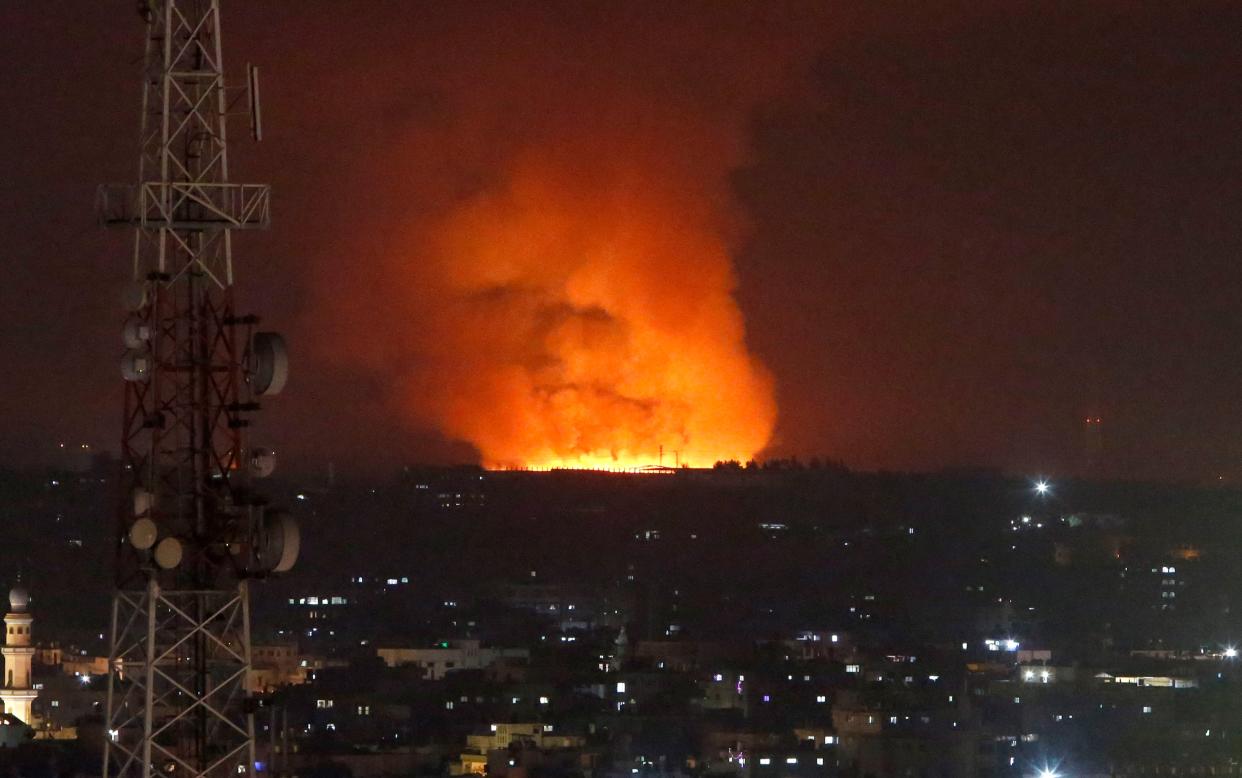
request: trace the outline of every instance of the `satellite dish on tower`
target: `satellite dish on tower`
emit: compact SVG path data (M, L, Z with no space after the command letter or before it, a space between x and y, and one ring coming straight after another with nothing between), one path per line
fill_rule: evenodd
M300 552L300 531L296 521L289 515L279 511L267 510L260 516L250 541L250 553L243 563L248 572L254 575L288 572L296 563Z
M150 340L150 327L148 323L136 316L132 316L126 320L123 328L122 335L124 343L128 349L139 349L145 347Z
M130 542L136 549L145 551L154 546L158 537L158 528L154 521L148 518L139 518L130 528L128 535Z
M150 512L154 504L154 495L145 489L141 488L136 488L133 493L133 497L134 515L140 517L145 515Z
M147 293L146 284L135 281L127 284L122 291L121 296L121 300L125 309L131 311L137 311L144 307L147 302Z
M282 391L288 379L288 353L283 337L275 332L255 332L252 341L252 359L250 380L253 391L258 395L275 395Z
M276 524L268 534L279 538L279 548L280 552L272 571L279 573L289 571L295 565L300 553L300 530L295 520L286 514L278 514Z
M152 368L152 359L149 353L131 349L122 357L121 366L122 375L126 381L135 382L147 381Z
M161 541L155 548L154 556L157 564L162 568L166 570L170 570L178 566L182 560L183 552L182 545L176 538L168 537Z

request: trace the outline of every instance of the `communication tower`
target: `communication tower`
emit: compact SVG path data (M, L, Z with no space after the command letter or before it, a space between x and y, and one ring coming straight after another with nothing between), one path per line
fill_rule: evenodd
M261 136L257 73L251 67L242 87L225 85L219 0L142 0L137 6L145 27L140 146L137 184L101 186L97 204L102 223L133 229L132 283L126 291L121 372L125 380L121 454L123 498L116 523L116 589L113 599L103 778L250 776L255 770L253 708L248 686L251 664L248 580L291 568L301 544L295 523L251 489L251 481L272 473L273 452L249 446L245 434L261 398L279 393L287 379L287 351L280 335L258 330L259 318L234 311L233 232L269 227L269 186L231 182L225 118L248 114L252 137Z

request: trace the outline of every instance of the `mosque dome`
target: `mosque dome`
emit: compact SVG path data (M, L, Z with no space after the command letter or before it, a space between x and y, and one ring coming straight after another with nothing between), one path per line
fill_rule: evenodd
M25 612L29 604L30 597L28 591L19 584L12 589L9 593L9 603L11 611L15 613L20 613Z

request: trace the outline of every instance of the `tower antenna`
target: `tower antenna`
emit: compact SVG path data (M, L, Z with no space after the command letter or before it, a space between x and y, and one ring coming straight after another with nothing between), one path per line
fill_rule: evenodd
M121 447L122 502L116 520L116 589L113 597L103 777L117 778L254 776L254 723L248 683L251 667L249 580L291 568L301 543L293 519L269 506L251 487L251 480L271 474L275 456L266 449L249 447L245 435L260 398L280 392L288 375L286 348L279 334L257 330L259 317L235 313L233 232L269 227L269 186L230 182L225 120L234 104L248 103L253 136L259 137L257 71L251 70L243 88L225 86L218 0L141 0L138 8L145 27L140 146L137 184L101 186L96 201L102 223L133 230L132 278L124 299L129 313L123 326L125 395Z

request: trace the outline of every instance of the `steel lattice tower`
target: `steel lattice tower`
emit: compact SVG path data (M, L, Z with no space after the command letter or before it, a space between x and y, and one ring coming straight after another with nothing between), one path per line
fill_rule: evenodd
M140 156L137 185L100 187L98 207L104 223L133 228L133 286L126 295L130 314L125 324L122 502L118 522L103 778L252 775L255 768L253 711L248 688L251 660L248 579L291 566L299 545L293 523L270 509L249 488L250 477L270 474L271 452L247 448L244 433L258 395L278 393L286 377L284 342L274 333L254 332L258 319L234 312L232 231L268 227L270 220L268 186L230 183L225 120L239 104L258 137L257 81L252 70L245 86L230 90L224 80L218 0L147 0L138 4L145 26Z

